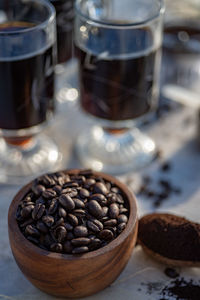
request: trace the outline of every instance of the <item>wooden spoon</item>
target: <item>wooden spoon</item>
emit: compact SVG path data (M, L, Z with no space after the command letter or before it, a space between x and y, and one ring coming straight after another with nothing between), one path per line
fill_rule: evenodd
M166 219L169 219L169 221L174 222L174 228L179 226L180 234L185 234L181 233L182 227L180 227L184 224L191 224L191 226L198 226L200 231L200 226L196 223L191 222L186 219L185 218L170 214L156 213L146 215L140 219L139 223L138 242L142 247L146 254L150 256L154 259L164 264L175 267L200 267L200 247L199 250L199 260L192 261L188 259L186 260L178 259L174 259L167 257L167 250L165 256L157 251L153 250L149 245L149 239L157 237L156 238L158 241L160 237L160 242L167 246L171 244L172 246L171 239L173 234L174 234L174 230L167 234L165 234L169 226L167 226ZM174 248L179 250L180 253L181 248L178 249L178 244L173 244ZM159 222L159 226L155 230L156 223ZM190 243L189 238L186 242ZM192 243L190 248L192 248ZM199 236L200 239L200 233ZM174 241L174 235L173 239ZM174 220L175 217L175 222ZM177 232L176 235L177 237ZM200 241L199 244L200 246Z

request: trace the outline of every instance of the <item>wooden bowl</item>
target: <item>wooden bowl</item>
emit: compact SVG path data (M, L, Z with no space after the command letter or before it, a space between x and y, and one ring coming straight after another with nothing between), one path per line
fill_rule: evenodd
M38 247L33 244L24 237L19 228L15 217L18 205L20 201L31 187L31 182L21 189L14 198L10 206L8 214L8 225L10 244L14 257L19 267L23 273L32 284L46 293L61 297L68 297L75 298L87 296L95 293L110 285L119 275L126 265L132 253L137 237L138 224L136 198L125 185L112 176L93 171L94 175L100 176L107 180L112 182L121 189L126 196L129 206L129 219L126 227L122 233L115 239L107 245L97 250L80 255L72 255L49 252ZM75 174L81 170L68 170ZM63 172L68 173L68 171Z

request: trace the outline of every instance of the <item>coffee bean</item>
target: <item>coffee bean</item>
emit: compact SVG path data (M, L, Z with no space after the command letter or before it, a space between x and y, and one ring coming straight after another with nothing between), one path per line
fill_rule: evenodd
M29 205L25 207L21 210L21 216L24 218L26 218L30 216L32 212L32 211L34 208L34 206L33 205Z
M102 206L108 205L107 204L107 198L102 194L93 194L90 198L90 200L95 200Z
M89 200L88 208L90 213L94 216L98 218L100 218L102 216L103 212L101 207L99 203L95 200L91 200L90 202Z
M74 235L77 237L86 237L88 235L88 231L87 227L80 225L82 226L76 226L74 229Z
M41 218L45 211L45 206L42 204L36 204L36 206L34 208L32 212L32 218L35 220L39 220Z
M34 236L27 236L27 239L33 243L37 245L39 244L39 240L38 239L33 237Z
M76 238L71 240L71 244L76 247L88 245L90 243L90 239L85 237L79 237L81 238Z
M82 247L77 247L72 250L72 253L75 254L79 254L84 253L89 251L87 250L89 250L87 246L80 246Z
M66 241L63 245L63 249L65 253L70 254L72 253L73 248L70 241Z
M119 208L117 204L113 203L112 203L109 208L109 212L108 212L111 219L117 218L119 214Z
M57 185L53 187L53 190L57 193L55 194L60 195L62 191L62 187L59 185Z
M52 179L47 175L42 175L44 176L39 177L37 181L39 183L45 186L46 187L53 186L51 185L55 184L54 180Z
M51 251L55 252L60 253L61 253L63 248L61 243L53 243L53 245L52 243L50 247Z
M63 186L64 188L69 187L78 187L79 186L77 182L73 181L68 181L70 182L66 182Z
M111 192L116 193L114 194L119 194L120 193L120 189L117 187L115 186L111 188Z
M28 225L33 224L34 220L31 218L28 219L24 222L20 224L21 229L22 228L27 226Z
M48 233L48 228L42 221L38 221L36 225L37 229L41 232L44 233Z
M99 237L105 240L112 240L114 236L112 231L108 229L106 229L102 230L99 234Z
M56 191L50 188L51 189L46 189L42 194L42 196L46 199L51 199L55 197L56 197Z
M67 231L72 231L73 230L73 226L71 224L67 223L64 224L64 225Z
M123 214L128 213L128 209L124 207L121 207L119 211L120 214Z
M108 207L107 206L103 206L105 207L102 207L102 213L103 211L102 216L103 217L105 217L107 215L108 211Z
M93 238L95 239L92 239L89 245L89 249L92 250L90 251L98 249L101 245L101 240L97 238Z
M67 218L70 224L75 227L76 226L78 225L78 219L75 215L71 214L68 214Z
M82 198L86 198L90 196L90 192L86 189L81 189L79 192L80 197Z
M77 216L78 217L84 217L85 215L85 210L81 209L75 209L73 212L73 214Z
M84 183L84 188L88 189L93 186L96 182L94 179L87 179Z
M54 217L49 215L45 215L47 216L43 216L42 219L42 220L47 227L51 227L54 223Z
M46 204L46 200L41 196L35 201L35 205L40 204L44 204L45 205Z
M124 200L122 196L123 195L118 194L117 197L117 203L122 204L124 204Z
M118 223L127 223L128 221L128 219L126 215L122 214L120 214L117 218Z
M75 204L71 197L70 196L66 194L62 194L59 198L59 201L62 206L68 211L70 211L74 209L75 208Z
M174 269L169 267L165 269L164 272L167 276L174 279L175 278L179 277L179 273Z
M97 193L104 194L105 196L108 192L107 187L102 182L98 182L94 185L93 189L94 187L94 192Z
M105 221L104 224L105 227L113 227L117 224L117 220L115 219L112 219Z
M72 232L67 232L66 239L66 240L70 240L74 239L74 236Z
M84 202L79 199L75 198L73 200L75 204L75 207L78 208L84 208L85 206Z
M72 198L77 196L78 194L78 193L77 189L73 188L72 190L71 188L71 191L67 193L71 198L72 196Z
M50 248L51 244L54 243L54 240L50 234L46 234L44 237L43 244L48 248Z
M40 234L36 227L32 225L27 225L25 231L26 234L29 235L37 237L41 235Z
M45 187L44 186L39 184L40 185L33 185L32 188L33 193L37 196L39 196L45 191Z
M57 211L58 203L57 199L53 199L52 198L51 203L48 210L48 214L53 214Z
M62 217L60 218L56 221L56 223L50 228L54 229L61 225L64 225L64 220ZM55 220L54 221L55 223Z
M65 218L67 215L67 213L64 208L60 207L58 212L59 216Z
M121 233L126 227L126 223L120 223L117 227L119 233Z
M103 225L100 221L96 220L92 220L94 221L87 221L87 225L89 229L96 233L101 232L99 231L103 230Z
M113 203L117 202L117 195L114 193L110 193L107 195L108 201L108 203L109 205Z
M61 242L65 239L67 232L66 228L64 226L60 226L56 228L55 231L55 236L59 243L60 242Z

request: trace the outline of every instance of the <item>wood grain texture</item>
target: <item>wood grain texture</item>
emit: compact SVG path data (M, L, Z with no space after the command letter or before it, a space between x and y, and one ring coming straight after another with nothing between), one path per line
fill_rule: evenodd
M138 224L136 199L126 186L113 177L99 172L94 172L97 176L101 176L107 180L114 182L124 193L129 204L130 210L129 220L125 229L116 239L104 247L94 251L80 255L71 255L55 253L44 250L36 246L27 240L20 231L15 218L17 208L20 201L30 188L31 183L22 188L14 198L10 206L8 216L8 225L10 244L15 259L20 269L30 282L38 288L47 293L57 296L76 298L91 295L103 289L112 283L119 275L127 263L132 253L137 237ZM68 170L68 172L76 174L80 170Z

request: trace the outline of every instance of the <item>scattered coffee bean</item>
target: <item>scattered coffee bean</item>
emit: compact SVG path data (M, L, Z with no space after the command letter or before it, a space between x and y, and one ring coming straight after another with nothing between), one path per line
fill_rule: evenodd
M120 234L125 228L128 221L128 217L129 213L125 196L123 196L122 191L112 183L99 176L95 176L91 170L83 170L75 175L71 173L67 174L59 172L42 176L33 181L32 185L25 197L21 200L16 213L16 218L20 229L27 239L41 248L45 250L61 253L72 254L81 254L89 251L93 251L105 246Z
M179 273L174 269L169 267L165 269L164 272L167 276L174 279L175 278L179 277Z

